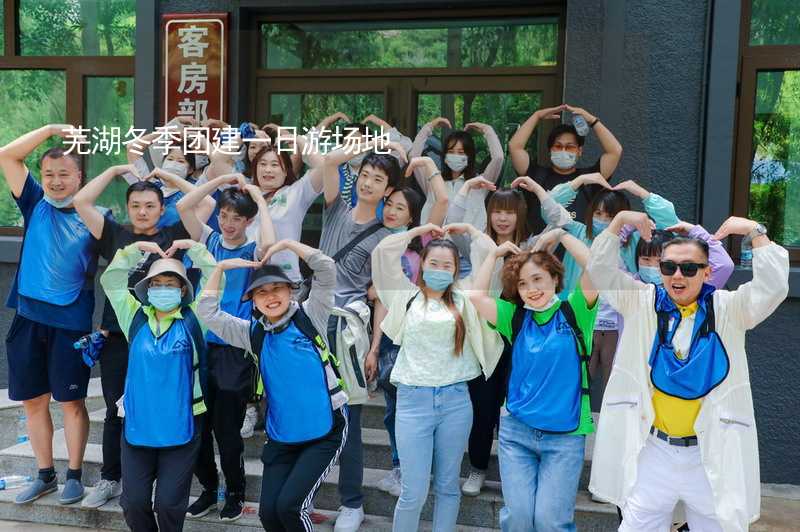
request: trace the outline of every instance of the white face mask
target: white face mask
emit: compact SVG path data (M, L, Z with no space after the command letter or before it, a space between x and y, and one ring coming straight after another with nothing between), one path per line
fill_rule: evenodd
M183 179L185 179L187 175L188 169L186 165L176 161L172 161L166 160L162 165L162 169L167 172L171 174L175 175Z
M565 170L570 169L575 167L577 158L577 154L564 151L551 151L551 161L553 165L560 169Z
M460 173L467 167L468 163L468 158L466 155L458 154L446 154L445 159L445 164L454 172Z
M67 197L61 200L54 199L46 194L44 194L43 199L49 204L55 208L60 209L66 208L72 203L74 195L67 196Z
M551 299L547 303L540 307L533 307L526 304L525 308L535 311L539 312L547 310L559 301L559 298L554 294Z

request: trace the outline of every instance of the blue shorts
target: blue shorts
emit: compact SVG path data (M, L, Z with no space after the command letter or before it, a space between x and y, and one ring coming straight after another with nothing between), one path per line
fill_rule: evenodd
M73 348L73 343L88 332L63 329L38 323L16 314L6 337L6 347L9 370L9 398L16 401L21 401L33 399L49 392L56 401L63 402L78 400L86 398L91 369L83 363L80 351Z

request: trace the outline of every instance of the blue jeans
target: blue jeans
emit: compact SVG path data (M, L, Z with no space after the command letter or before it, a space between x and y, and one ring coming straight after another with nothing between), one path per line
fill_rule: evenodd
M392 464L393 468L399 467L400 462L397 448L395 426L396 418L397 389L391 391L383 389L386 405L383 421L386 429L389 435L392 458Z
M459 479L461 465L472 423L472 407L466 382L440 387L422 387L398 385L395 430L401 470L401 493L395 508L393 526L393 532L414 532L418 530L421 511L428 495L432 465L434 474L433 489L435 495L433 525L433 532L455 531L461 496Z
M552 434L533 429L510 415L503 415L500 420L499 439L499 463L505 507L500 511L500 524L503 531L568 532L576 531L574 512L577 492L584 459L585 436Z

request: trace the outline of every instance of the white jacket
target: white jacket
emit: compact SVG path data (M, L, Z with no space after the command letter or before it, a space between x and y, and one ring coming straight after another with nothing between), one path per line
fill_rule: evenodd
M730 358L730 371L725 380L705 397L694 425L705 470L713 492L716 515L724 532L744 531L760 516L760 479L757 437L745 348L745 331L753 328L770 315L788 295L789 253L776 243L753 249L753 280L733 291L717 290L713 295L716 329ZM638 455L644 446L655 416L652 404L652 387L648 361L657 328L657 317L654 307L654 287L633 279L618 268L619 238L605 230L593 243L587 268L592 281L602 295L626 320L604 397L596 435L589 488L592 493L620 507L624 505L637 479Z

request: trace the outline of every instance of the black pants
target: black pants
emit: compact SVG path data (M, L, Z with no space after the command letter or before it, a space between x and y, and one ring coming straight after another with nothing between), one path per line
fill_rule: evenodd
M103 463L101 470L101 478L110 481L120 481L122 472L121 458L122 419L118 415L118 409L116 403L124 392L128 361L128 343L122 333L111 333L107 338L100 356L100 366L101 382L104 400L106 407L102 441Z
M471 466L476 470L484 471L488 470L492 444L496 427L498 427L500 410L506 398L507 384L507 375L511 353L511 347L509 343L504 341L504 351L495 370L488 380L482 375L468 382L468 386L473 409L473 422L468 443L468 453Z
M123 509L125 520L132 532L182 532L189 500L193 468L200 445L200 432L202 428L202 416L195 416L195 435L189 443L178 447L159 448L132 446L122 437L122 451L123 491L120 503ZM154 502L152 498L154 481L156 485ZM157 513L157 522L153 512Z
M329 434L320 439L301 444L286 444L268 440L264 447L262 455L263 468L259 515L262 525L267 532L298 531L309 531L314 529L307 511L315 494L337 460L347 437L348 425L341 409L335 412L334 425Z
M219 482L214 455L213 437L219 446L221 468L225 478L226 492L244 495L245 488L245 477L243 457L244 445L240 432L245 414L247 402L252 394L252 384L255 365L242 349L214 344L209 344L208 355L208 380L204 397L207 408L198 458L194 470L195 474L205 490L217 491Z

